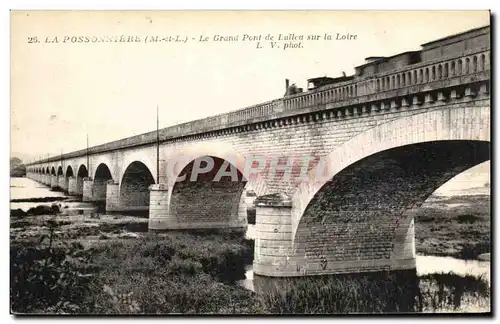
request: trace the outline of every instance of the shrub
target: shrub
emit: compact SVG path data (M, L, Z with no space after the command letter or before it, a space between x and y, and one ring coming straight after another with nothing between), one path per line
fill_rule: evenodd
M89 255L85 253L82 246L77 243L67 244L61 241L58 247L54 247L54 229L58 224L53 221L48 221L50 232L49 236L42 236L39 242L30 246L12 245L10 251L10 261L11 265L10 280L11 310L15 313L55 313L78 312L84 299L90 289L91 269L88 265ZM47 246L43 248L42 244L47 238L49 242Z

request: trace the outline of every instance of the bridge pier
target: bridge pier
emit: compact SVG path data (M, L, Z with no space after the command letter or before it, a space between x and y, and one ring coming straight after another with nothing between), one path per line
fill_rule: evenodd
M149 230L163 230L176 228L176 224L177 222L175 217L171 217L169 213L168 202L169 190L168 185L164 183L154 184L149 187L150 193L149 218Z
M93 181L89 178L84 178L83 181L83 185L82 200L87 202L95 200L93 198Z
M393 244L389 255L386 259L387 252L386 247L365 237L363 231L356 231L348 238L349 242L339 239L337 247L325 248L321 237L311 237L307 242L297 243L293 241L291 214L292 204L290 197L283 194L274 194L258 197L255 202L256 208L255 242L253 268L254 274L263 276L276 277L290 277L347 273L354 273L416 269L415 248L414 223L412 215L405 215L401 218L395 231L389 233ZM352 260L345 260L335 253L341 250L364 245L369 256ZM308 253L304 252L306 244L308 248Z
M106 198L106 192L108 180L98 179L99 180L94 179L92 186L92 201L99 202L105 202Z
M78 195L77 184L77 179L74 177L70 177L68 180L68 194L71 195Z
M59 189L63 191L67 191L66 180L64 176L65 175L60 175L62 176L58 176L58 185Z
M396 230L393 242L393 251L391 257L394 260L396 260L396 264L404 262L401 260L406 260L407 266L409 268L416 268L416 260L415 235L414 216L411 216L411 220L409 226L403 223L403 226L399 226Z
M119 184L114 182L113 180L109 180L106 185L106 211L119 211L124 210L121 208L120 201L120 191L119 193L120 188Z
M207 189L207 195L213 192L213 196L209 199L206 197L200 197L206 200L195 200L198 188L191 190L179 190L170 194L171 189L164 183L150 185L149 222L149 229L154 230L200 229L243 229L246 225L246 215L243 215L243 208L241 208L241 190L237 196L228 197L227 190L232 188L226 184L225 191L219 188L213 189ZM241 182L238 186L242 186Z
M51 178L50 185L51 190L54 190L58 188L58 176L56 175L51 175L50 178Z
M255 226L256 234L254 252L253 270L255 274L266 276L281 277L297 275L298 264L296 258L293 257L292 244L291 210L292 206L291 199L286 195L276 194L258 197L255 201L256 209L256 222Z
M77 176L75 179L76 185L76 195L81 196L83 196L83 187L84 177Z

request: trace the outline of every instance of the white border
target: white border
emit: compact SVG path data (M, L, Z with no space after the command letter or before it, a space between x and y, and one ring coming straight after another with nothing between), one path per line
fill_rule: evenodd
M232 1L210 1L210 5L205 1L185 0L167 4L150 0L132 1L121 1L113 3L109 1L95 0L89 0L77 2L68 0L48 1L2 1L1 22L1 30L5 46L1 52L2 84L0 92L3 104L1 123L3 147L8 148L3 151L4 156L0 159L1 167L5 172L2 178L1 194L6 213L1 217L3 234L1 241L1 251L3 255L2 277L0 290L1 298L0 304L2 308L1 312L6 323L16 320L9 313L10 298L9 293L9 224L9 213L7 209L10 194L8 173L10 152L10 104L9 99L10 85L10 30L9 9L65 9L69 10L88 9L125 9L129 10L138 9L158 10L163 9L177 10L188 9L226 9L237 10L252 9L257 10L284 9L288 10L299 9L322 9L387 10L477 10L492 9L493 14L498 14L499 0L450 1L439 3L434 0L404 1L387 1L359 0L337 1L327 6L326 1L314 0L288 0L279 2L274 0ZM364 322L369 318L323 318L319 320L349 321ZM95 319L91 318L83 318L78 321L91 323L107 321L108 318ZM252 321L266 322L276 318L251 318ZM403 319L409 322L419 321L424 318L413 317ZM454 317L453 322L462 322L470 319ZM498 43L498 31L495 27L494 45ZM496 112L493 126L497 125L500 113ZM497 232L500 220L496 219L493 231ZM378 320L402 320L393 317L389 318L378 317ZM169 321L176 320L193 320L185 318L165 318ZM494 309L498 309L498 298L494 298L495 302ZM493 107L498 108L498 95ZM40 321L44 318L36 318L29 321ZM495 187L499 183L495 174ZM497 201L497 196L494 192L493 201ZM495 74L498 72L497 65L495 61ZM495 268L495 280L499 271ZM114 320L125 320L125 318L114 318ZM65 321L75 319L59 318ZM495 127L493 127L494 136L497 132ZM144 318L137 318L141 321L148 320ZM495 244L495 252L499 244ZM310 318L301 318L306 321ZM281 320L289 320L288 317Z

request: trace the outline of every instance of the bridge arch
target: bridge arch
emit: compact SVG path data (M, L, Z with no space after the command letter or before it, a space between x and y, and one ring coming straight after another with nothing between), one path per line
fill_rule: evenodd
M171 188L179 181L179 177L183 169L194 160L205 156L209 156L227 161L229 163L235 166L239 172L243 172L245 166L248 158L234 149L231 145L225 144L215 141L211 142L195 143L189 146L183 148L183 155L172 156L168 161L166 168L167 170L167 179L168 187ZM248 182L254 192L255 192L257 196L264 195L268 193L267 183L261 175L257 173L258 174L252 174Z
M238 162L213 155L203 155L186 162L179 173L173 178L171 189L169 193L169 214L175 216L179 227L211 227L218 228L243 226L247 219L240 219L242 215L239 211L243 191L248 181L243 175L242 169L238 167ZM208 172L197 173L197 166L203 169L207 168Z
M120 157L121 159L120 167L119 174L113 176L118 180L116 181L120 180L120 185L125 173L127 168L133 163L138 162L144 165L156 181L157 170L156 169L157 166L156 161L156 149L155 147L154 152L150 149L134 150L129 153L124 154ZM161 155L163 151L160 151L160 159L162 160L165 158ZM161 168L160 166L160 171L165 171Z
M74 176L73 167L72 169L71 165L69 165L66 168L66 170L65 174L66 178L68 178Z
M52 166L51 171L51 175L56 175L56 170L54 166Z
M83 193L83 183L84 179L89 177L89 174L87 169L85 165L83 164L81 164L78 168L76 176L77 188L77 193L78 195L82 195Z
M292 240L295 254L313 258L322 255L335 256L344 261L350 261L374 258L363 248L372 248L360 241L352 241L353 237L377 243L384 255L380 258L413 259L415 254L408 242L413 238L413 224L410 209L418 206L434 191L454 176L478 164L490 159L490 125L489 106L479 107L466 107L429 111L395 120L373 127L349 140L332 151L324 160L325 164L310 171L308 180L301 184L292 198Z
M65 188L69 188L69 178L74 176L73 169L71 166L72 165L68 165L66 169L65 176Z
M120 196L119 201L121 206L126 210L148 210L149 208L150 197L149 186L155 183L153 175L148 167L143 162L135 161L128 165L124 172L120 182Z
M184 148L182 156L171 156L166 166L167 172L167 181L169 190L167 200L170 219L178 223L167 225L173 227L196 227L197 223L203 227L223 227L234 226L239 227L246 225L246 211L243 194L245 186L252 189L258 195L265 195L268 191L266 182L258 173L249 175L249 180L242 177L244 168L247 162L247 157L233 149L231 145L213 141L196 142ZM190 181L194 164L197 159L200 163L200 167L205 167L205 158L210 158L214 164L212 172L208 172L195 177L194 181ZM196 210L197 206L191 205L184 209L183 201L193 200L200 209ZM230 177L221 177L225 171L232 172ZM221 167L225 168L217 179L217 172ZM210 208L215 212L209 215ZM213 190L204 190L203 188L213 188ZM222 202L219 206L216 202ZM214 196L210 197L211 192Z
M108 181L113 180L112 174L110 168L104 163L100 163L97 167L94 175L93 190L93 199L98 203L103 203L106 201L106 197L107 185Z

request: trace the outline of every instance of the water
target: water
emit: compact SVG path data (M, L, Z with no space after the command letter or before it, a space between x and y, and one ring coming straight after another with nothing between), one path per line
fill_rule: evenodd
M55 191L51 191L50 188L44 185L27 178L10 178L10 199L28 199L33 198L56 197L65 197L64 193Z
M58 198L65 198L69 197L62 192L55 191L51 191L49 187L27 178L10 178L10 200L17 200L24 199L26 200L36 198L54 198L53 200L47 199L47 202L32 202L28 201L14 202L10 202L10 209L21 209L26 212L30 208L41 205L50 206L54 203L61 204L61 209L72 210L78 210L89 211L97 209L92 203L77 201L57 201Z

